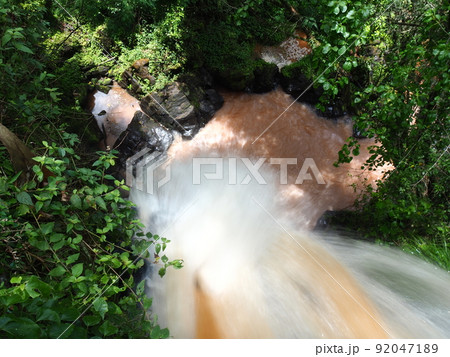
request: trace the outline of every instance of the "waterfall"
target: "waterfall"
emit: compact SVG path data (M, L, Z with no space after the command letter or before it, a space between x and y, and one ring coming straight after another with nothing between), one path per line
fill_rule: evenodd
M170 270L162 280L157 274L157 266L150 270L147 280L148 293L153 299L152 312L157 315L160 325L168 327L175 338L433 338L450 337L450 278L448 273L401 251L333 235L326 235L310 231L324 211L348 208L368 184L373 184L393 167L387 165L377 171L362 171L361 165L369 155L368 148L376 143L367 139L361 140L361 155L348 164L334 167L338 151L351 132L351 123L345 120L331 121L317 117L311 109L299 103L292 104L290 97L279 90L262 95L224 93L225 105L207 125L190 141L177 140L169 149L166 160L150 173L155 188L148 192L132 189L131 198L137 205L141 218L151 232L171 239L166 252L170 259L184 259L184 267L180 270Z
M376 188L376 181L394 167L389 165L370 171L360 168L369 156L369 147L378 144L372 139L359 139L361 153L349 163L336 167L337 153L353 130L348 119L328 120L318 117L310 107L292 102L292 98L279 89L265 94L222 93L226 102L210 122L190 141L178 138L164 155L160 155L156 161L145 159L151 170L136 169L138 181L148 184L133 186L130 198L136 203L141 219L150 231L171 240L165 253L170 259L183 259L184 267L180 270L169 269L164 279L158 276L158 266L150 266L146 280L147 292L153 299L152 313L158 316L158 324L170 329L172 336L184 338L450 338L450 277L448 273L401 251L331 234L313 232L312 228L325 211L348 209L369 184ZM96 92L93 112L106 136L106 143L111 146L131 119L139 104L116 87L107 94Z

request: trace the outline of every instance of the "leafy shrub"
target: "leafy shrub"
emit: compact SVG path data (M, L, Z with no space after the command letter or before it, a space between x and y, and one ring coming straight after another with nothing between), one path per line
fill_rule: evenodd
M52 85L54 76L46 71L44 59L40 50L40 45L48 30L48 23L46 19L46 9L43 1L39 0L32 1L0 0L0 81L2 85L0 89L0 110L7 120L18 119L27 126L44 116L50 117L59 115L59 108L54 104L58 102L60 93Z
M71 147L62 147L44 142L45 154L35 158L37 164L32 168L36 178L21 187L16 187L14 183L18 176L0 176L0 258L1 264L0 279L0 338L88 338L95 337L162 338L170 336L168 330L160 328L147 313L152 301L144 295L144 281L138 284L133 277L144 264L143 258L149 259L147 248L155 244L155 251L162 255L168 240L142 232L142 224L136 219L132 203L122 198L119 189L128 189L122 182L114 181L114 188L110 183L113 178L105 172L114 162L114 153L102 153L90 168L78 168L75 163L79 159ZM168 266L181 267L181 261L169 261L165 254L154 258L162 262L161 277ZM75 136L63 133L64 139L72 144L78 140ZM53 173L44 185L44 166ZM138 238L133 241L135 233Z
M352 95L355 105L360 106L359 115L355 117L356 123L369 136L374 137L382 145L373 147L371 157L364 167L370 170L389 162L396 168L385 175L385 180L378 185L377 191L372 191L358 203L362 209L358 214L358 221L354 220L353 225L370 235L378 237L385 241L409 247L414 246L426 256L435 258L447 268L450 255L448 248L449 227L448 202L450 183L448 173L450 166L448 152L450 141L447 130L449 122L448 114L450 106L447 94L450 88L448 65L450 54L448 47L448 11L450 7L441 1L395 2L379 2L379 8L390 10L378 13L376 18L367 23L371 36L367 35L372 53L363 59L371 70L367 81L363 88L354 91ZM356 140L350 140L339 153L339 162L348 162L358 149ZM331 1L339 6L342 14L341 1ZM438 253L429 253L435 249Z

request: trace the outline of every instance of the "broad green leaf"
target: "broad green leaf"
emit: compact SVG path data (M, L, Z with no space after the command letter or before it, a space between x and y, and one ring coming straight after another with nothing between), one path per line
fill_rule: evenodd
M169 337L170 335L169 329L167 328L165 328L160 330L160 337L161 339L165 339Z
M80 198L77 194L73 194L70 199L71 204L76 208L79 209L83 208L82 207L82 203Z
M27 282L26 285L27 292L29 289L38 290L41 295L47 296L50 294L53 289L52 286L46 283L41 280L36 276L31 276Z
M26 192L21 192L16 195L17 202L27 205L33 205L33 203L30 195Z
M19 42L13 42L14 47L19 50L26 53L33 54L34 52L29 48L23 44Z
M45 251L50 249L50 247L47 241L38 239L34 237L30 237L29 242L31 245L39 249L40 250Z
M13 277L10 279L10 283L13 284L20 284L23 278L22 276L16 276L18 277Z
M331 45L329 44L327 44L323 47L322 52L323 54L327 54L330 50L331 49Z
M60 338L68 338L72 333L74 329L74 325L68 324L69 323L66 323L62 324L51 324L48 329L48 337L53 339Z
M50 276L57 277L61 276L66 272L65 268L61 265L58 265L58 266L51 270L49 273Z
M53 243L53 247L54 251L56 251L60 249L66 244L66 240L64 239L63 239L58 242L54 244Z
M355 12L354 10L350 10L347 14L346 16L348 19L352 19Z
M36 321L45 321L43 320L50 321L60 323L60 319L59 315L56 311L49 309L45 309L38 317Z
M50 234L54 229L54 222L50 222L43 224L40 226L43 234L46 235Z
M51 243L62 241L60 240L64 238L64 235L60 233L55 233L51 234L50 238L50 242L53 242Z
M19 317L21 318L14 317L11 321L5 324L1 329L9 334L13 338L37 338L41 337L41 329L36 323L31 320L27 318Z
M88 327L91 326L97 325L101 320L101 317L98 315L87 315L82 318L83 321Z
M4 46L10 41L12 37L11 33L7 32L2 38L2 40L1 45Z
M346 61L343 65L343 69L347 71L350 71L352 68L352 63L348 61Z
M97 298L93 304L94 309L99 313L102 318L104 318L105 314L108 310L108 305L104 298L100 297L98 298Z
M104 210L108 210L107 209L105 202L102 197L99 196L95 198L95 202L96 202L98 206Z
M72 275L76 277L79 277L81 274L83 270L83 263L81 263L74 265L72 268Z
M75 238L73 239L73 243L76 244L80 243L82 241L83 237L81 235L77 234Z
M62 311L59 311L59 308L58 310L60 313L60 317L62 321L74 321L80 317L80 311L77 309L73 307L68 308L66 307L62 307Z
M77 254L70 255L67 259L65 263L68 265L69 265L76 261L79 257L80 253L75 253Z
M41 201L37 201L35 205L35 208L36 212L39 212L43 206L45 204Z
M1 330L3 326L4 326L11 321L13 320L10 317L2 316L0 318L0 330Z
M159 326L155 326L151 332L150 337L153 339L159 339L161 334L161 330Z
M22 216L30 212L30 210L29 206L25 204L21 204L17 209L17 214L20 216Z
M105 336L110 336L117 333L118 332L118 328L109 321L107 320L99 327L99 331Z

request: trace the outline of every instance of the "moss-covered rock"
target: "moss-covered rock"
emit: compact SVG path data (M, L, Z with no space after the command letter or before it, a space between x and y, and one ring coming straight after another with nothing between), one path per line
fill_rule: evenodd
M309 74L301 60L285 67L281 70L280 83L284 91L292 96L300 102L308 103L313 105L318 103L323 91L321 87L314 88L312 77Z
M273 63L269 63L262 60L256 60L254 70L253 69L254 78L253 82L251 86L251 91L255 93L262 93L267 92L273 90L276 86L278 82L279 72L277 65Z

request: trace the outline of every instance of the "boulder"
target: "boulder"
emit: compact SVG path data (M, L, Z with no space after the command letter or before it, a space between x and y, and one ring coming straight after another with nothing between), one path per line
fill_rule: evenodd
M205 89L200 86L190 85L180 82L175 82L168 85L159 92L151 93L142 98L141 103L142 111L152 118L166 127L177 131L185 138L191 138L211 119L214 114L223 104L223 99L213 88Z
M271 91L276 87L278 83L279 71L278 67L275 63L270 63L260 60L256 61L255 68L253 72L254 78L250 85L251 92L256 93L263 93Z
M137 111L127 128L120 136L116 142L115 148L119 151L117 165L120 175L125 178L126 163L128 158L144 150L146 153L150 154L155 151L166 152L174 139L171 131L160 124L141 111Z
M302 73L297 71L293 74L289 76L282 70L281 75L280 83L284 91L289 94L300 102L302 102L314 105L318 103L320 97L323 92L322 88L314 88L313 82Z

